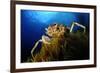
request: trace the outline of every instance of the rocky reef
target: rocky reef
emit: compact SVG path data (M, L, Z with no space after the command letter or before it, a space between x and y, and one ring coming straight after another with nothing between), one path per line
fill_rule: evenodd
M42 43L42 47L41 47L39 52L38 52L34 55L28 58L27 62L36 62L51 61L58 61L77 60L89 59L89 36L87 32L83 33L81 30L81 33L78 29L76 32L70 33L70 28L67 27L63 25L59 24L54 24L50 25L47 29L46 27L46 35L48 38L46 39L50 38L49 43L51 44L47 44L43 42ZM48 43L48 40L47 41Z

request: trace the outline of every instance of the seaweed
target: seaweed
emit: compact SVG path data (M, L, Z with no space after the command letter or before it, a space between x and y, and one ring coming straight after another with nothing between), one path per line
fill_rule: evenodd
M41 47L39 52L37 52L34 56L30 56L27 61L28 62L39 62L54 61L63 61L67 60L65 61L72 60L80 60L89 59L89 36L87 32L83 33L83 32L79 30L75 32L71 33L70 34L69 28L68 30L65 26L61 25L59 26L58 24L56 32L58 33L56 33L52 32L53 35L50 42L52 44L48 44L42 43L42 47ZM64 27L64 31L63 32L59 31L58 27L61 28L59 27ZM59 37L58 35L59 33Z

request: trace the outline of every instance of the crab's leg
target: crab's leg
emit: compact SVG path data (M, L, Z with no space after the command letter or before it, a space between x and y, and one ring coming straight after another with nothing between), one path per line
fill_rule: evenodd
M39 40L36 42L34 47L32 48L31 53L31 54L33 58L33 53L37 46L38 46L39 42L42 42L41 38L40 40Z
M73 22L70 30L71 33L73 29L75 25L76 25L84 29L84 34L86 30L86 27L76 22Z

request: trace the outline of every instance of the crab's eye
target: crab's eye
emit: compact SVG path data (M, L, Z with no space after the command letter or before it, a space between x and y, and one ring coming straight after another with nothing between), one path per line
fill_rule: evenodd
M59 30L59 27L57 27L57 30Z

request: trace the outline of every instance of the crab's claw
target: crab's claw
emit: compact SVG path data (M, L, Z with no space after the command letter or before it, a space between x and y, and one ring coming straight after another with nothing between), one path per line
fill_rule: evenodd
M42 38L42 42L46 44L50 44L51 39L47 36L43 35Z

